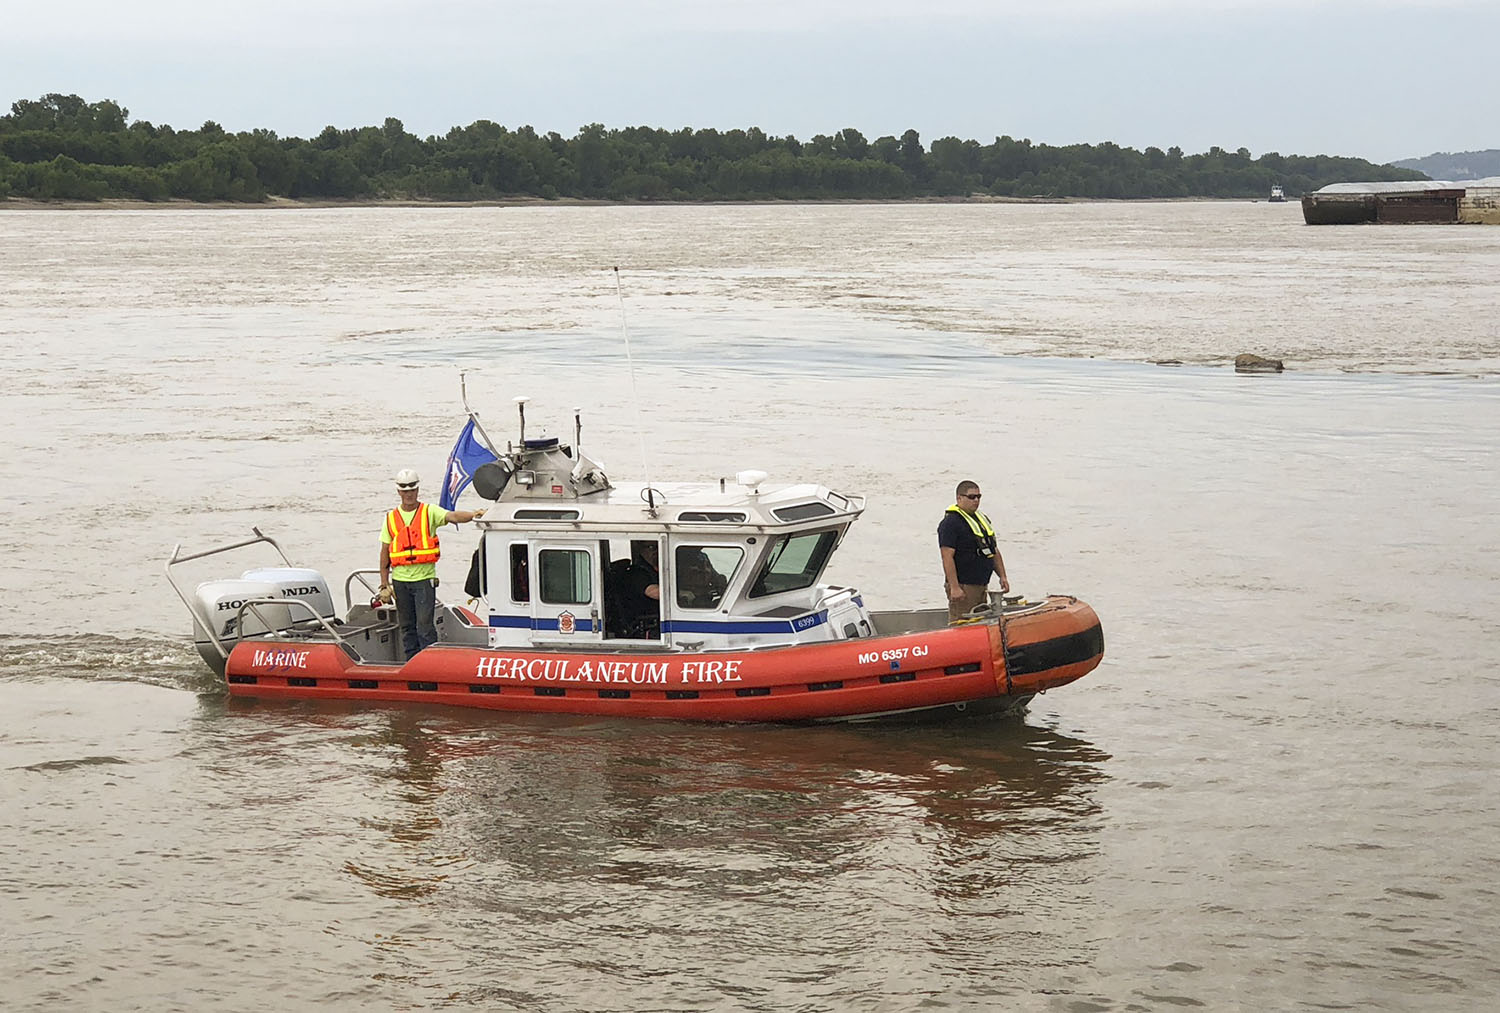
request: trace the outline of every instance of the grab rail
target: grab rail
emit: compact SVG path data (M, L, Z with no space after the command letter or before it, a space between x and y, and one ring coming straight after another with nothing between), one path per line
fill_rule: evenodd
M357 577L372 594L378 593L378 587L372 587L368 581L364 579L366 575L372 574L379 575L379 570L375 568L353 570L346 578L344 589L346 604L346 613L354 607L351 592L352 584Z
M259 611L259 606L265 605L288 606L299 606L308 612L330 635L337 644L344 645L345 639L333 626L306 601L295 598L265 597L246 599L236 613L236 629L240 631L236 637L237 641L245 639L244 628L244 618L248 609L267 629L267 635L275 637L284 636L286 631L273 628L273 624Z
M252 526L255 537L186 555L180 555L181 543L175 544L173 554L166 564L168 568L176 564L263 542L271 544L289 568L292 563L275 539L262 533L257 526Z

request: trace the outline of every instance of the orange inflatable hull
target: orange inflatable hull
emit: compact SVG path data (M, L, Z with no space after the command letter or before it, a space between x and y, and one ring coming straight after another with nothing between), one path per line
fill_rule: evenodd
M1097 667L1103 656L1103 632L1093 609L1077 599L1057 597L1026 613L922 632L745 651L698 652L542 651L450 645L432 646L401 666L360 664L335 643L276 639L245 639L232 650L225 668L231 695L277 699L333 699L407 703L436 703L511 711L732 722L855 720L943 708L1004 710L1024 705L1034 694L1072 682Z

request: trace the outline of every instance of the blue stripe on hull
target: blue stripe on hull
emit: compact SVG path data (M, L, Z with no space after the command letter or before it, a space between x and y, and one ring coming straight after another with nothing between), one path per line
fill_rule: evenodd
M668 632L687 633L742 634L755 633L799 633L826 623L829 615L824 611L790 620L765 620L737 618L721 620L669 620L662 625Z
M514 616L490 615L488 624L490 627L550 631L559 631L558 619L534 619L528 616ZM594 632L593 620L578 618L574 621L577 632Z
M817 613L790 620L776 620L738 618L719 620L668 620L662 624L664 632L678 633L733 634L800 633L828 622L828 612L823 610ZM497 628L558 631L557 619L534 619L528 616L490 615L488 625ZM576 619L576 627L579 632L593 632L592 620Z

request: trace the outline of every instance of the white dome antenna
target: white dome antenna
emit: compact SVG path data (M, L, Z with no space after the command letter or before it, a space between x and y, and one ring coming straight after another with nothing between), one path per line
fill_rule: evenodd
M752 497L759 494L759 485L766 481L769 475L765 472L758 470L746 470L736 473L736 482L747 489Z

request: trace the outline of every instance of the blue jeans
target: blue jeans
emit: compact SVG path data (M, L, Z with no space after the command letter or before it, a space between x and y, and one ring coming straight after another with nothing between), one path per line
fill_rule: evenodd
M405 656L408 661L419 652L438 641L434 622L435 592L432 579L413 581L393 580L392 584L402 635Z

